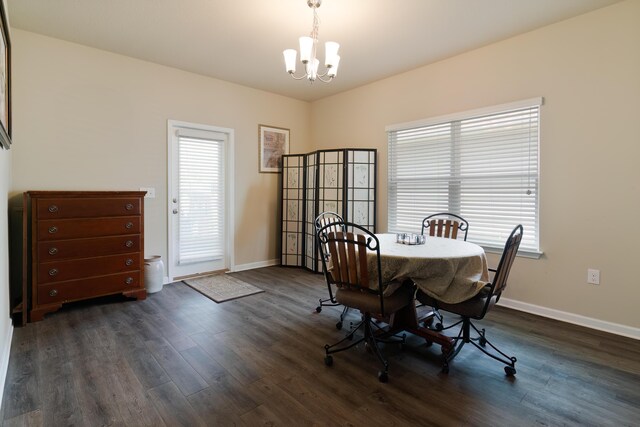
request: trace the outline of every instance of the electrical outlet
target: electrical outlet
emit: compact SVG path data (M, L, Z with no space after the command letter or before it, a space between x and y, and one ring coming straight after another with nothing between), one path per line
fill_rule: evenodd
M145 196L145 198L155 198L155 188L151 187L140 187L140 191L145 191L147 192Z
M587 276L587 283L592 284L599 285L600 283L600 271L595 269L588 269Z

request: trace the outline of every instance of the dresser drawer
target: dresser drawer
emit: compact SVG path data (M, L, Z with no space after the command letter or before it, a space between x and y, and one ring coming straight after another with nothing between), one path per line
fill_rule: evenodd
M41 305L55 303L60 303L116 293L129 289L140 288L141 284L139 271L137 271L85 279L60 282L38 286L37 304Z
M140 233L141 225L141 220L140 216L124 217L102 218L68 219L42 220L37 222L37 238L39 241L46 240L55 240L84 237L113 236L117 235L136 234Z
M74 260L46 262L38 264L38 272L37 283L40 284L50 283L95 276L100 276L108 274L140 270L140 255L137 253L102 257L96 258L89 258Z
M141 208L141 198L129 197L121 198L44 198L37 200L36 214L38 219L69 218L80 218L110 216L117 216L140 215L142 211Z
M141 252L141 239L140 235L131 235L127 236L121 236L71 240L43 241L37 243L38 262L49 262L49 261L75 258L83 258L130 253Z

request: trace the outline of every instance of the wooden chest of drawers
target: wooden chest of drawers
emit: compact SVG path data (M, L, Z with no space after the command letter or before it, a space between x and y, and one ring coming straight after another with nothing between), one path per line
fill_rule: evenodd
M112 192L31 191L24 193L25 223L31 225L26 235L25 250L29 250L30 267L25 280L30 283L29 302L29 322L42 320L45 314L59 309L63 303L117 293L140 299L146 298L143 275L144 255L144 192Z

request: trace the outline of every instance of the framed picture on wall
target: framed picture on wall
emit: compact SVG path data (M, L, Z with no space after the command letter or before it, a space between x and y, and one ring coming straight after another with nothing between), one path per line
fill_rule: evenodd
M10 77L11 65L10 54L11 50L4 2L0 2L0 95L0 146L9 149L11 142L11 93L10 86L11 81Z
M259 125L259 172L264 173L279 173L282 155L289 154L289 144L290 130L288 129L264 125Z

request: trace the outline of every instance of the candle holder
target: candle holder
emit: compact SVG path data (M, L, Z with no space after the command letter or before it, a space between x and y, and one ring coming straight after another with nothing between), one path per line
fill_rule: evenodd
M425 236L420 234L408 233L396 233L396 242L401 244L414 245L420 245L425 243Z

